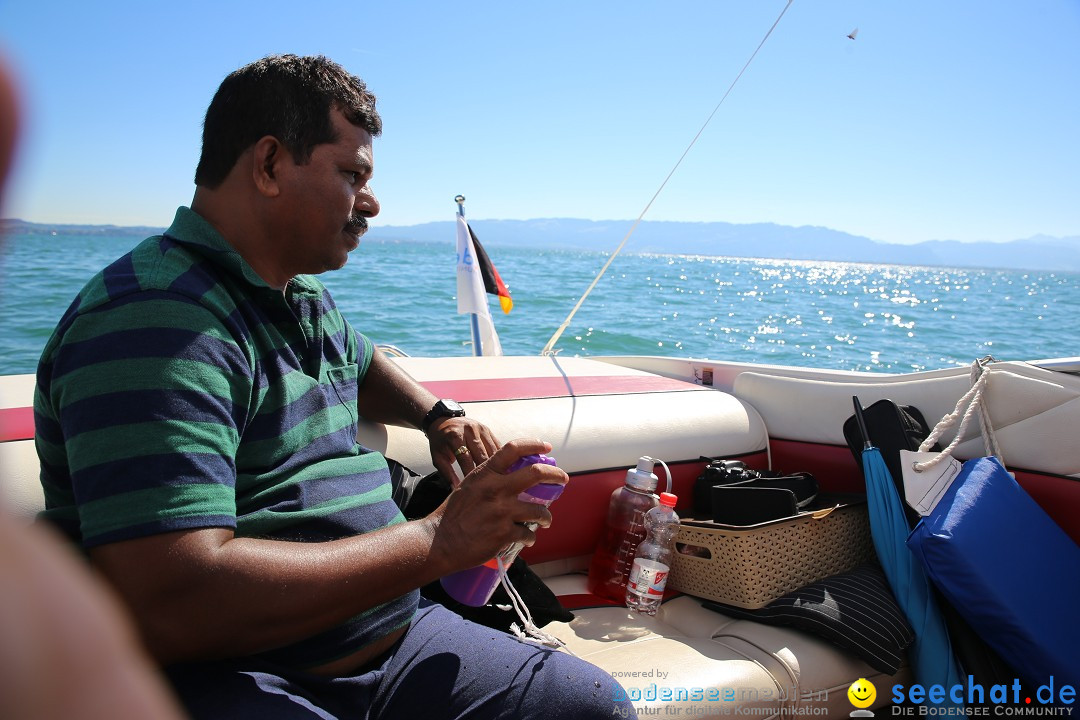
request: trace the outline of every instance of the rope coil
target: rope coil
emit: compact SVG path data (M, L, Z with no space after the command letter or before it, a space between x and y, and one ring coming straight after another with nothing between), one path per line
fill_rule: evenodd
M573 655L573 654L560 639L536 626L526 603L507 576L505 563L500 555L497 559L500 581L510 598L512 606L523 626L519 627L517 623L512 623L510 628L514 635L523 641L534 642L544 646L563 650Z
M955 436L948 446L935 457L924 462L913 463L913 467L916 472L921 472L935 466L951 455L962 440L972 417L978 413L986 454L994 456L1004 465L1004 459L993 429L985 395L985 390L990 376L989 365L995 361L991 355L973 362L970 375L971 387L958 401L953 411L942 418L919 447L919 452L929 452L942 435L959 420L960 424Z

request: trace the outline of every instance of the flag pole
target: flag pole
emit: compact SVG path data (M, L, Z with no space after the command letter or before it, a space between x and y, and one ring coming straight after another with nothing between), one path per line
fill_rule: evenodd
M483 347L480 332L478 315L475 313L469 313L473 350L473 356L483 356ZM454 199L458 206L458 215L464 220L464 206L465 197L459 194ZM463 260L467 265L472 262L472 258L467 257ZM465 250L467 256L469 252L467 244Z

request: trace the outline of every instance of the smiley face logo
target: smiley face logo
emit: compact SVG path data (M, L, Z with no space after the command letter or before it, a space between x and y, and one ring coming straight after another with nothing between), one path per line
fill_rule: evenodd
M861 678L851 684L848 690L848 697L851 704L857 708L864 709L870 707L876 699L876 688L872 683L864 678Z

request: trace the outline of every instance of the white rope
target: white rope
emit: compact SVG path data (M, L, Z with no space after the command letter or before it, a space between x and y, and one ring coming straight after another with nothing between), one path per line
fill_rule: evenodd
M990 376L989 365L995 360L989 356L973 363L970 376L972 384L970 389L957 402L953 412L945 415L919 447L919 452L930 452L933 446L950 427L954 426L959 418L960 425L951 443L935 457L927 461L913 464L915 471L920 472L934 467L952 454L964 437L971 418L978 412L987 455L994 455L1004 466L1004 461L993 430L985 397L985 389Z
M566 318L546 344L540 354L545 355L553 354L554 345L568 327L573 317L635 231L645 215L702 134L708 125L767 40L794 0L788 0L786 5L706 120L654 194L639 215L628 232Z
M522 628L513 622L510 627L514 635L525 642L534 642L551 648L561 648L570 654L574 654L560 639L536 626L527 605L507 576L504 560L501 554L497 558L498 570L500 574L500 581L510 598L512 606L522 623Z
M987 455L996 457L1004 467L1004 459L993 429L987 401L983 400L979 405L979 417L984 443L984 448ZM974 363L970 377L973 384L980 378L980 373L984 378L989 378L989 363L993 361L992 357L987 357L980 362ZM985 393L980 393L981 400Z

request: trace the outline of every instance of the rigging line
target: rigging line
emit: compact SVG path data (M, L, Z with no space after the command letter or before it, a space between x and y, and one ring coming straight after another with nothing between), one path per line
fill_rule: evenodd
M645 215L702 134L719 109L747 69L791 5L794 0L787 0L786 5L715 107L639 215L628 232L566 318L541 351L540 355L551 355L555 344L569 325L576 313L635 231Z

